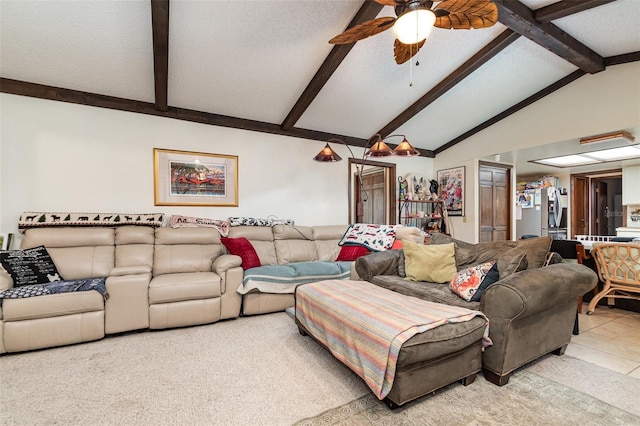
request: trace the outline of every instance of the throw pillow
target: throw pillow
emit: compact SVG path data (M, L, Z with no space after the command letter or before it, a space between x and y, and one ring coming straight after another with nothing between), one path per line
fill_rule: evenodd
M40 284L63 280L47 250L43 245L38 247L22 250L4 251L0 253L0 262L12 279L15 287L27 285Z
M511 249L498 258L497 262L499 273L499 279L501 280L513 274L527 269L528 265L527 253L523 253L516 249Z
M369 253L370 251L369 249L363 246L355 245L345 245L341 247L338 257L337 256L336 261L354 261L358 258Z
M455 260L454 244L432 245L421 245L405 239L403 246L405 261L406 279L410 281L423 281L439 283L445 283L450 281L457 272Z
M548 235L543 237L531 238L522 240L518 240L516 248L522 252L527 252L527 257L528 265L526 269L533 269L542 267L544 263L551 246L552 240Z
M559 263L563 263L563 259L559 253L555 252L549 252L547 255L544 263L543 266L548 266L550 265Z
M221 241L229 253L235 255L240 256L242 260L242 267L244 270L255 267L261 266L261 263L256 251L249 241L245 237L235 238L222 237Z
M453 278L449 284L451 290L466 301L471 301L477 290L495 263L495 261L490 261L459 271Z
M471 299L472 302L479 302L484 292L493 284L499 281L499 273L498 266L497 262L495 262L484 278L474 294Z
M393 244L391 248L393 250L397 250L402 249L403 245L401 240L396 239Z

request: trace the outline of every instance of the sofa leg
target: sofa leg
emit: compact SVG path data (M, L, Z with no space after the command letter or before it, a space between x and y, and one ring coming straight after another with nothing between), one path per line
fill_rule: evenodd
M552 354L560 356L564 354L568 345L567 343L559 348L553 351L552 350Z
M382 401L390 410L394 410L400 407L400 405L395 403L388 398L384 398Z
M299 334L303 336L308 336L307 332L301 328L299 326L298 331L299 329Z
M498 386L502 386L507 384L509 381L511 374L512 373L510 373L503 375L498 375L498 374L488 370L484 369L483 370L483 374L485 378L485 379Z
M462 379L461 378L461 383L465 386L467 386L471 384L475 381L477 377L477 373L474 373L470 375Z

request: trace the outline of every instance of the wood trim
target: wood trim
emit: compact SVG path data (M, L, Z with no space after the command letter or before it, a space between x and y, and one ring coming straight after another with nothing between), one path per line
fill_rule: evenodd
M614 0L584 0L580 1L570 0L562 0L538 9L533 12L534 19L541 23L545 23L577 13L585 11L595 7L601 6L616 1Z
M335 45L306 88L281 125L282 130L290 130L300 118L351 50L355 45L355 43L345 45ZM364 1L362 5L348 26L349 28L376 17L382 9L384 5L371 1Z
M593 74L605 70L604 58L555 25L549 22L539 22L535 19L533 11L524 4L518 1L504 0L493 0L499 11L499 22L505 25L586 72Z
M169 31L169 0L151 0L151 9L153 42L154 70L155 98L155 109L162 111L168 111L168 53Z
M605 58L605 62L606 66L610 66L640 61L640 50L635 52L631 52L626 54L617 55Z
M502 112L461 135L439 147L434 151L436 155L468 138L515 113L548 95L558 90L586 74L586 72L581 70L576 70L571 74L558 81Z
M353 184L351 171L352 165L367 165L386 168L389 174L388 178L385 182L387 193L388 202L386 203L385 208L388 212L388 224L392 225L397 223L396 202L396 164L369 160L364 160L350 157L348 161L348 221L350 222L353 215L352 203L353 195L352 190Z
M458 68L446 77L408 108L377 132L384 137L390 134L420 112L429 105L450 90L456 85L499 53L521 36L508 28L497 37L484 47Z

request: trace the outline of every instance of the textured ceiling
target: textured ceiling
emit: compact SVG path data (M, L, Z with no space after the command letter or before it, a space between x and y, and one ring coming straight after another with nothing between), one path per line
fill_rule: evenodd
M431 92L489 44L512 31L502 21L487 30L434 30L414 62L397 65L393 59L393 32L389 30L356 43L334 70L321 68L336 50L327 40L343 31L363 5L363 1L333 0L259 0L211 1L169 0L168 69L166 76L166 101L169 107L252 121L253 126L319 140L330 134L360 143L379 131L408 134L412 143L420 149L434 151L580 68L526 37L509 39L510 44L450 89L433 97L427 106L398 121L398 117ZM5 79L116 97L158 106L155 92L154 55L151 1L142 0L84 1L39 1L1 0L0 5L0 76ZM580 43L604 58L631 53L640 54L640 0L583 0L596 7L550 21ZM532 13L544 7L571 4L552 0L521 0L524 10ZM317 83L319 87L307 100L307 104L295 109L308 88ZM392 7L381 7L378 16L395 16ZM288 127L285 122L292 111L298 113ZM512 156L520 162L525 153ZM497 0L505 4L518 0Z

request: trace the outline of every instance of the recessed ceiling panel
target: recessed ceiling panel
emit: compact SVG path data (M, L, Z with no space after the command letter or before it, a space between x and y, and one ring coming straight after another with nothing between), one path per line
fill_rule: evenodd
M362 3L358 1L275 1L227 1L193 2L174 1L170 3L169 104L173 106L274 123L282 122L331 50L327 35L343 31Z
M607 57L632 52L640 51L640 0L618 0L613 2L553 21L553 23L602 56Z
M387 124L478 51L506 29L503 25L497 24L490 28L478 30L447 30L435 28L413 63L396 64L393 54L394 35L391 29L357 42L349 54L295 126L364 138L369 137ZM385 7L378 16L395 16L392 7Z
M434 149L439 147L549 85L561 79L577 68L522 36L503 51L401 127L398 131L407 135L414 146L427 149Z
M0 74L6 78L131 99L154 102L152 40L150 3L141 1L23 1L1 0L0 5Z

